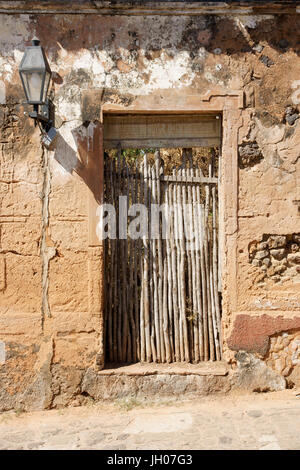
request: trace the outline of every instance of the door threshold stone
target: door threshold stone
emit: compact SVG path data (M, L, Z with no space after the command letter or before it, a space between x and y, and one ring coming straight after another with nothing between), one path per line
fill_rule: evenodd
M100 375L104 375L108 376L115 375L138 376L157 375L184 375L215 376L224 376L228 374L230 368L229 368L228 364L222 361L209 361L196 364L186 363L159 364L155 363L116 364L107 364L105 368L97 373Z

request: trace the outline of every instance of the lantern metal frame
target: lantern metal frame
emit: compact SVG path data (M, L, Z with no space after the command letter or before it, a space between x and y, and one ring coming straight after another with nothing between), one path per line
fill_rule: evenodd
M35 120L35 124L39 123L46 132L51 128L54 122L54 106L51 100L47 97L49 89L52 73L44 50L42 46L40 46L39 38L33 37L31 46L27 46L19 67L19 72L26 99L26 104L33 105L33 111L28 113L30 117ZM40 92L40 100L31 100L25 83L23 74L27 73L36 73L43 74ZM43 63L43 67L36 67L24 66L24 62L28 56L28 52L32 50L38 51L41 56ZM46 91L44 88L47 76L47 72L49 75L49 80Z

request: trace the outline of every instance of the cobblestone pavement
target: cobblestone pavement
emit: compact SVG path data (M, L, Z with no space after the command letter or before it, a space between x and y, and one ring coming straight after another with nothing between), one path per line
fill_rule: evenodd
M176 449L184 450L199 449L300 449L300 398L291 390L275 393L198 398L192 401L180 402L162 402L142 404L133 399L120 401L113 404L103 403L77 408L28 413L7 412L0 414L0 449L75 449L138 450L147 449L151 450Z

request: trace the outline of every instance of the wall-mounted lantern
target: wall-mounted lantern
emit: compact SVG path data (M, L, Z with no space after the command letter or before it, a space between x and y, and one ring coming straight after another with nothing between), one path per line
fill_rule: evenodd
M53 126L54 122L54 107L51 101L48 97L49 86L52 73L46 56L43 47L41 47L39 39L35 37L32 40L32 45L25 48L25 52L19 67L19 71L26 99L26 103L33 106L33 111L28 115L36 121L34 122L39 124L43 134L42 141L46 147L50 147L56 135L56 130Z

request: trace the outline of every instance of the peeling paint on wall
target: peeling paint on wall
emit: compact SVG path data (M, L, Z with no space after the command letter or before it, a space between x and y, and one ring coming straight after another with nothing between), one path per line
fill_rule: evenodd
M0 104L5 104L6 102L6 89L4 81L0 81Z

